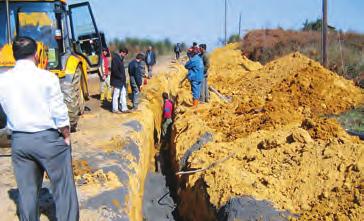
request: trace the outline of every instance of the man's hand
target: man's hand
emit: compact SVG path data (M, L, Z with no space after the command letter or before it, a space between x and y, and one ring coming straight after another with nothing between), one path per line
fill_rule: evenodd
M71 145L71 141L70 136L66 138L64 138L64 142L69 146Z
M63 137L66 144L69 146L71 145L70 130L71 129L67 126L65 127L59 128L59 130Z

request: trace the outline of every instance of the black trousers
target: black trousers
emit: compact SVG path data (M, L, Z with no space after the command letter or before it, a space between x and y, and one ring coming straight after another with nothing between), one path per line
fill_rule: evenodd
M41 132L31 133L14 132L12 136L12 162L20 195L19 201L20 217L21 221L39 221L39 202L38 197L42 184L44 173L46 171L51 182L53 197L55 201L57 221L75 221L79 220L79 208L76 190L73 176L71 154L71 149L56 130L47 130Z

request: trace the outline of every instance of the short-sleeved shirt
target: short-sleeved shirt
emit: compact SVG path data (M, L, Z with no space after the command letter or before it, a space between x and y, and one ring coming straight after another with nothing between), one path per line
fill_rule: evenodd
M170 100L166 99L168 100L165 100L163 114L163 118L166 119L172 118L173 108L173 104Z

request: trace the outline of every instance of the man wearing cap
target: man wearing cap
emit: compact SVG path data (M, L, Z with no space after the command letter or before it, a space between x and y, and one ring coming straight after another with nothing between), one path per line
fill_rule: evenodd
M12 163L19 192L19 220L39 220L39 195L45 170L51 182L52 191L56 207L56 220L61 221L74 221L79 220L79 209L71 162L71 147L69 119L67 107L63 100L59 80L53 73L37 68L38 59L36 54L37 44L33 39L26 37L17 37L13 43L13 54L16 61L15 67L7 72L0 75L0 103L7 116L7 125L12 131Z
M193 98L193 107L197 107L199 103L200 96L201 90L201 83L203 79L204 68L202 59L199 55L199 51L197 48L190 50L190 60L185 64L185 68L188 70L188 74L186 76L180 83L180 87L181 87L183 82L187 79L188 79L191 85L191 89Z

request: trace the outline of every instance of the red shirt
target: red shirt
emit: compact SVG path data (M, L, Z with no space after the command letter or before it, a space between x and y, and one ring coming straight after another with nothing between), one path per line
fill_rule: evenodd
M107 76L109 75L109 61L107 57L102 54L103 67L104 69L103 68L104 72L104 75Z
M168 100L165 100L163 112L163 118L166 119L172 118L173 108L173 104L170 100L166 99Z

